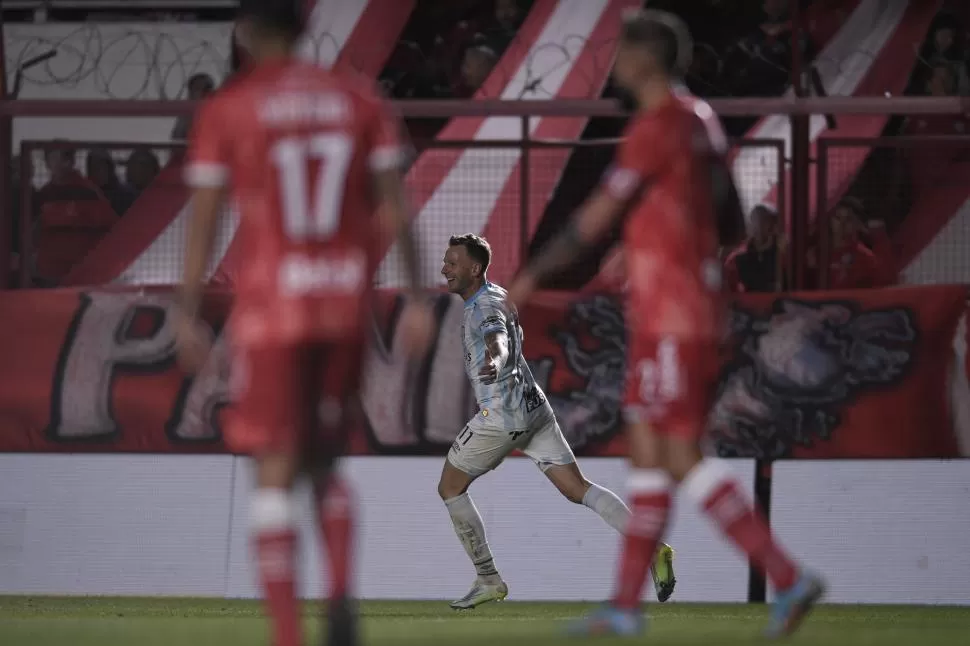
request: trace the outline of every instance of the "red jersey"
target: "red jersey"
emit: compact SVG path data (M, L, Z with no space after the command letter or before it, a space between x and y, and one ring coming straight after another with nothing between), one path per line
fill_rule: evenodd
M827 288L832 290L877 288L889 286L895 283L895 272L891 264L891 259L885 257L881 258L855 237L853 237L831 252Z
M294 59L259 65L205 102L194 124L185 178L191 186L228 186L239 215L240 266L236 278L237 298L231 324L234 342L244 344L279 343L349 339L360 335L377 261L375 202L372 190L372 173L398 166L402 158L397 122L388 116L374 91L358 81Z
M618 200L632 201L625 225L623 242L628 280L628 315L634 333L656 339L672 336L680 338L712 338L720 335L722 318L721 267L718 258L717 200L720 193L736 195L727 174L728 187L715 186L715 170L723 170L727 140L714 113L707 104L692 97L676 96L657 109L637 115L629 123L614 165L605 180L605 190Z

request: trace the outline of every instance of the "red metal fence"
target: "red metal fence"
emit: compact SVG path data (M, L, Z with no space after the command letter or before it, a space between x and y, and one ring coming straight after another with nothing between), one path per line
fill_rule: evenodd
M481 187L499 180L503 156L516 155L515 173L495 207L501 213L500 226L489 231L507 250L496 265L498 272L509 273L521 262L538 228L559 222L583 197L577 183L564 181L557 170L566 157L585 179L600 176L603 153L617 144L615 140L583 141L541 141L530 136L532 119L570 117L624 117L623 111L611 101L415 101L396 104L406 118L509 118L512 137L501 140L437 140L416 142L420 150L487 150L462 185L470 201ZM878 153L862 164L868 150L899 149L926 150L928 155L940 145L956 149L967 145L956 137L913 136L890 139L847 140L822 138L813 153L811 142L798 139L803 130L794 127L783 139L742 139L735 142L736 148L760 151L754 155L738 155L734 168L738 182L758 187L748 192L757 198L768 187L774 204L785 218L793 251L790 269L797 285L805 283L805 261L813 244L809 223L814 212L824 213L826 232L831 202L843 194L863 191L869 209L883 214L891 229L906 211L904 195L897 200L900 184L892 175L906 164L898 159L880 166ZM879 98L735 99L712 102L721 115L786 116L795 124L812 114L918 115L930 119L970 111L970 101L959 98L933 99L904 97L888 99ZM1 100L0 125L10 126L19 119L76 118L82 135L84 117L134 118L186 116L197 106L190 102L124 101L89 101L77 102ZM19 248L29 258L39 243L36 233L36 189L42 185L46 174L45 152L58 148L74 148L77 165L84 166L88 150L106 150L115 160L124 162L138 143L20 141ZM432 205L426 221L438 238L451 228L448 210L463 208L460 198L446 205ZM160 162L180 145L168 143L145 143L140 149L154 151ZM434 188L421 173L410 176L412 192L425 195ZM0 251L9 248L9 221L0 230ZM571 187L577 193L572 200L554 200L551 196ZM0 155L0 175L9 180L8 158ZM34 277L30 271L21 271L19 284L31 284ZM821 253L828 253L827 235L817 240ZM853 184L857 168L864 168L858 183ZM181 258L173 257L164 262L179 266ZM595 148L600 155L588 155Z
M891 263L900 274L899 280L909 283L970 283L970 223L962 214L970 199L970 136L962 135L964 119L960 116L946 126L955 126L951 134L925 134L875 138L833 138L819 140L816 159L816 202L820 228L828 234L820 238L821 267L829 267L840 245L832 237L838 233L836 218L842 215L837 207L841 205L861 211L856 214L864 235L882 235L879 228L883 228L892 246L885 251L891 256L879 260ZM922 117L914 117L910 123L918 127ZM822 287L832 278L824 276Z

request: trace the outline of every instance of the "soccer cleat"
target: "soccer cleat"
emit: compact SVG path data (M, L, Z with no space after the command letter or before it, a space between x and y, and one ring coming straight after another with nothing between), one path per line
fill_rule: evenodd
M328 622L327 639L324 646L358 646L357 633L358 614L355 601L345 598L330 600L328 607Z
M661 543L657 551L652 568L652 577L658 601L662 603L670 598L674 590L676 583L673 566L674 550L668 545Z
M506 583L502 581L494 584L486 583L477 578L471 590L465 596L460 599L450 603L451 608L457 610L473 609L480 605L493 601L502 601L508 596L508 587Z
M641 635L645 630L645 618L639 611L622 609L609 605L603 605L588 615L571 623L567 629L567 634L576 637L588 637L612 635L616 636L635 637Z
M777 638L786 636L795 631L806 616L824 593L824 584L819 577L809 574L802 574L794 585L786 591L778 593L773 604L769 626L765 635L770 638Z

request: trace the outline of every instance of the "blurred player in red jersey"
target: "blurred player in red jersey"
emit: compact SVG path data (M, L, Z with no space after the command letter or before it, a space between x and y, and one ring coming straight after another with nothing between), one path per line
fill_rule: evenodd
M615 163L602 184L560 236L522 272L508 293L514 303L521 303L547 275L566 266L612 229L614 223L627 212L624 237L627 271L628 369L625 414L633 469L629 479L631 516L625 535L616 593L611 603L574 625L575 634L605 633L636 635L644 629L644 618L639 611L641 591L650 562L667 526L673 489L677 484L720 527L721 531L766 572L778 593L768 633L776 637L792 631L822 593L821 580L801 570L772 538L766 522L743 495L741 486L721 461L703 457L698 446L707 421L719 369L718 346L726 323L717 247L739 244L743 231L741 210L724 157L727 141L710 106L681 90L677 80L689 64L690 36L679 19L663 12L644 11L625 16L614 71L615 80L636 98L640 111L631 119Z
M386 115L380 100L368 86L296 59L291 52L305 25L301 9L294 0L242 0L239 18L253 57L253 66L204 104L195 120L185 178L193 188L194 217L189 234L178 330L180 358L186 369L197 369L208 351L208 339L198 317L205 276L222 204L228 189L241 217L238 232L244 260L236 280L237 297L229 324L233 350L232 383L237 402L226 435L232 449L255 457L257 489L252 500L252 527L259 572L277 646L301 645L300 612L294 588L297 513L291 491L299 475L310 475L330 566L330 644L356 644L355 616L349 588L353 509L346 485L338 481L333 468L353 419L373 276L378 261L376 238L395 235L401 243L413 279L417 265L408 225L400 166L403 160L397 122ZM418 298L412 298L402 314L402 333L408 347L418 352L427 346L432 314Z

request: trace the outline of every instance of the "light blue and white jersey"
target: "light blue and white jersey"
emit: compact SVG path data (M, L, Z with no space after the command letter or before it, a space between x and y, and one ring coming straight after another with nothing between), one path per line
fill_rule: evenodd
M510 311L506 299L506 290L487 281L477 293L465 302L462 329L462 338L465 355L465 369L475 394L481 415L498 427L511 431L528 429L535 423L546 419L553 414L542 391L537 385L522 352L523 336L516 311ZM505 333L508 338L509 358L499 372L494 383L484 384L478 373L485 365L488 355L485 336L494 333Z

